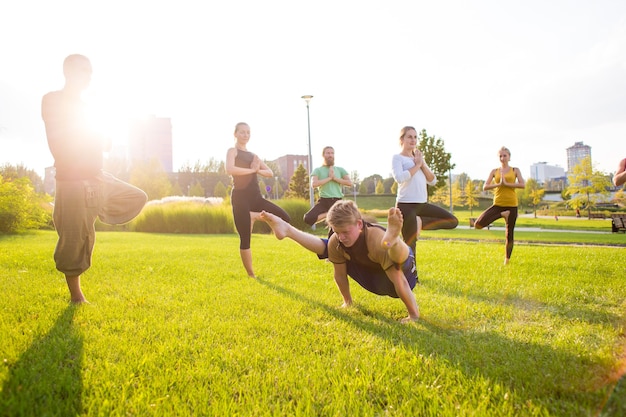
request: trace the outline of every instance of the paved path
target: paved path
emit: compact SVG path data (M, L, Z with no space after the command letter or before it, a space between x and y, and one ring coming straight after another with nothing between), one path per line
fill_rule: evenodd
M515 232L551 232L574 233L578 233L601 234L611 234L611 231L580 230L556 229L550 229L534 227L515 226ZM490 226L490 230L500 230L504 232L505 228L501 226ZM469 226L458 225L456 229L470 229Z

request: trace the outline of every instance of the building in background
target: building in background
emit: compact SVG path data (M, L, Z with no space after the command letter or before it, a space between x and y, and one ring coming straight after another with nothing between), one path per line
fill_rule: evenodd
M530 177L535 180L538 184L543 185L551 180L565 177L565 172L564 168L557 166L552 165L548 165L547 162L538 162L531 165L530 170Z
M279 167L281 174L281 178L284 182L288 184L299 165L302 164L308 176L310 172L308 165L308 155L286 155L280 157L273 162Z
M579 164L583 159L587 157L591 158L591 147L582 143L584 142L575 142L575 144L567 149L567 171L572 172L573 167Z
M129 157L131 165L137 162L148 162L155 160L159 162L165 173L173 173L173 163L172 126L171 119L153 116L143 119L136 119L131 122L129 134Z

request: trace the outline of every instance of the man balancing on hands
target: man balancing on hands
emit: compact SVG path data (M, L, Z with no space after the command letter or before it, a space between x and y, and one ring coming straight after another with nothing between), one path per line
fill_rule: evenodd
M342 200L335 203L328 212L326 220L335 233L326 240L302 231L270 213L261 212L260 219L269 224L278 240L289 238L318 255L318 259L327 259L334 265L334 279L343 298L343 307L351 306L353 302L350 291L348 275L364 288L373 293L401 299L407 308L408 316L400 321L404 323L415 321L419 318L419 310L412 289L416 286L417 276L412 249L400 237L403 221L401 212L396 208L390 208L388 212L388 229L364 221L355 203L350 200Z

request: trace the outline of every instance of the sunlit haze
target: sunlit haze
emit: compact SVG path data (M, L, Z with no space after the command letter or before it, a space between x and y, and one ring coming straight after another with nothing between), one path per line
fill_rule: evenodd
M248 122L252 135L248 149L269 161L286 154L308 153L307 112L302 95L313 94L310 105L311 141L314 167L322 163L321 150L326 144L335 147L336 164L365 177L374 174L390 176L392 155L398 152L398 132L407 124L443 140L455 166L453 174L468 173L472 179L485 179L491 168L498 166L497 150L504 145L512 151L511 161L528 179L531 163L542 162L566 168L566 148L581 141L590 146L595 169L614 173L620 158L626 157L626 2L622 1L418 1L414 0L382 1L226 1L222 2L176 1L4 1L0 8L0 57L0 163L24 164L40 173L53 162L47 146L40 111L41 95L63 86L62 60L71 53L82 53L91 59L94 71L88 98L101 109L101 123L117 144L125 144L128 118L152 115L172 118L174 169L195 161L224 160L237 122Z

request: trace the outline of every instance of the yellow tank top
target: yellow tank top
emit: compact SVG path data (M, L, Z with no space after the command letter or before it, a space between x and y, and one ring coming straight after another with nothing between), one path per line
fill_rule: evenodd
M518 201L516 193L514 188L503 186L494 189L494 197L493 204L497 206L506 207L518 207ZM506 174L504 174L505 180L507 183L511 183L515 182L516 178L515 170L512 166ZM494 183L500 183L501 179L501 167L496 172L494 178Z

